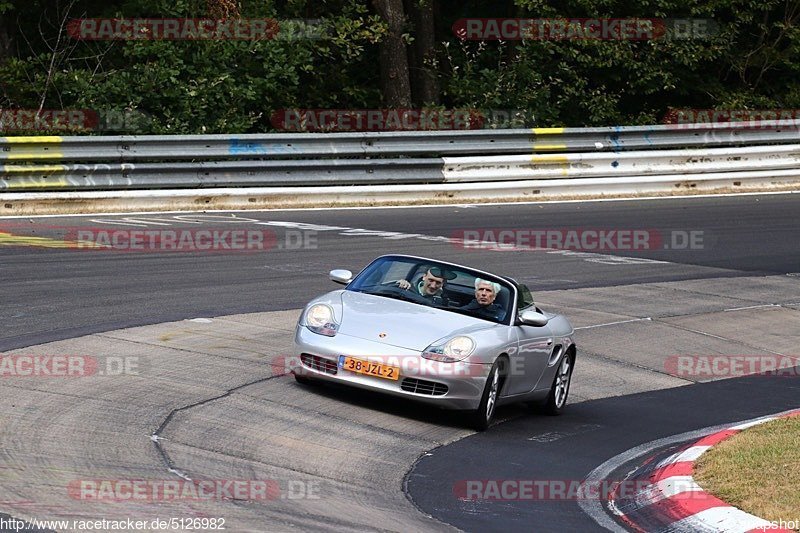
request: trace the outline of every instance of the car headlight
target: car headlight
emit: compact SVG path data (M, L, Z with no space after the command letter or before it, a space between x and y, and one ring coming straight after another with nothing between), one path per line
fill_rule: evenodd
M475 348L475 343L470 337L462 336L457 336L442 344L430 346L423 353L421 357L437 361L450 363L460 361L471 355Z
M332 308L325 304L315 304L307 310L305 319L306 325L310 331L318 334L332 337L336 335L339 325L335 322Z

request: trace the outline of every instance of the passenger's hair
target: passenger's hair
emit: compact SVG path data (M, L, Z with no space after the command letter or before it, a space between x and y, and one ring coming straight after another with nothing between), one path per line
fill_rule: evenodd
M479 284L486 284L490 285L495 295L499 293L502 287L499 283L493 282L479 278L475 278L475 289L478 289Z

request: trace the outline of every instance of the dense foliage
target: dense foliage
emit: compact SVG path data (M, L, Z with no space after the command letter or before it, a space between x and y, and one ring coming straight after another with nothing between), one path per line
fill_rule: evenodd
M125 115L127 122L108 128L142 133L208 133L263 132L274 130L270 118L275 110L290 108L355 109L434 106L445 109L520 110L534 126L580 126L659 123L671 108L768 109L800 108L800 2L783 0L273 0L0 0L0 109L98 109L103 117ZM318 19L323 38L250 40L75 40L66 29L68 20L89 17L141 18L146 17ZM707 19L714 22L714 34L681 39L668 38L640 40L553 39L490 41L460 40L452 29L457 19L474 17Z

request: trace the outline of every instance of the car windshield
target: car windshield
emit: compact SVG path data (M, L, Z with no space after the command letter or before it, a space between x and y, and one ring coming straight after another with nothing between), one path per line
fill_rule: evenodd
M510 284L501 278L485 274L462 267L456 267L431 261L401 256L381 257L369 265L346 287L349 290L406 301L416 304L430 306L498 323L506 323L510 318L513 292Z

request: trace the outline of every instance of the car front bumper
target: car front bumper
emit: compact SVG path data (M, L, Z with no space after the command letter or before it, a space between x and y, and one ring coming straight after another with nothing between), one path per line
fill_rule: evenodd
M298 324L294 340L295 354L289 369L294 373L314 379L340 383L356 387L380 392L450 409L477 409L491 365L462 362L442 363L422 358L421 352L406 349L339 333L332 338L314 333ZM378 362L399 368L399 379L395 380L357 373L338 367L339 356L348 356L364 360Z

